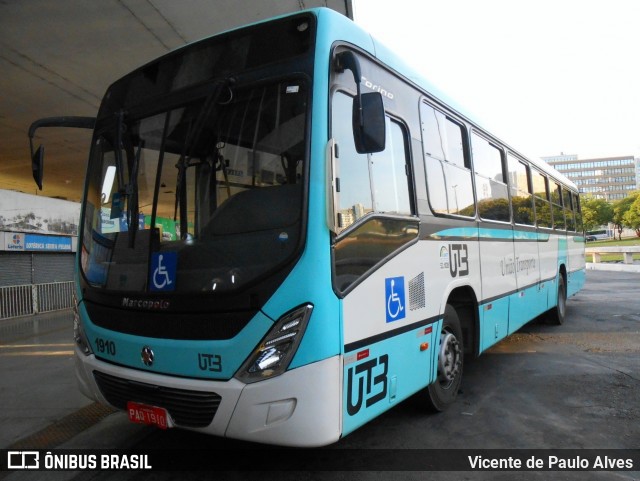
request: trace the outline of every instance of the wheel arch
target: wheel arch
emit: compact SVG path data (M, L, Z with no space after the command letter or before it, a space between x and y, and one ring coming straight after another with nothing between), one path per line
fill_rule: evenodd
M459 318L463 337L463 343L465 356L476 357L479 355L479 327L480 323L479 318L477 297L474 290L470 285L455 287L449 294L447 300L447 304L451 304L455 308Z
M564 279L566 283L567 280L567 271L566 266L564 262L561 262L558 269L558 275L561 275Z

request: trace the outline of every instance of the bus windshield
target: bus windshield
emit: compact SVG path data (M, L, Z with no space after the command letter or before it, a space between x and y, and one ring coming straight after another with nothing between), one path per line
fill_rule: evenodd
M295 252L301 236L308 94L307 82L299 77L241 85L222 79L211 85L206 96L194 98L150 115L121 113L101 129L97 129L90 161L82 243L82 272L91 286L123 291L224 291L238 288L286 262Z

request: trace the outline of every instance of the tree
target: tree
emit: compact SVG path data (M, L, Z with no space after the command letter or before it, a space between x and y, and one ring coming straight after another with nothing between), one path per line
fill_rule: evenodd
M625 222L624 216L631 206L636 200L640 196L640 192L635 191L630 194L630 195L613 203L613 216L612 221L614 224L619 236L619 240L621 240L621 236L624 226L632 227Z
M629 227L635 230L637 237L640 237L640 193L635 198L634 202L630 205L628 210L624 213L623 218L624 224Z
M585 231L592 230L602 225L605 225L612 221L614 214L613 206L605 200L600 198L587 197L583 199L581 206L583 221Z

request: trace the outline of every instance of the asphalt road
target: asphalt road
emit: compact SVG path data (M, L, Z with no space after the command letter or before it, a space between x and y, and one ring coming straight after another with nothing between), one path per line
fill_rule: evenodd
M391 479L496 480L532 479L619 480L640 479L640 465L634 465L635 471L491 471L463 472L402 470L403 461L412 469L422 464L411 460L418 456L452 456L463 451L431 451L440 449L467 450L485 454L491 448L500 456L525 450L546 450L541 455L565 455L565 449L588 450L578 452L607 454L609 449L636 450L640 449L640 297L638 289L640 274L588 270L586 286L579 294L569 299L566 322L561 326L551 326L533 321L465 367L464 379L457 403L444 413L428 414L421 394L414 396L330 447L330 454L325 450L267 452L266 459L261 447L179 430L164 431L130 424L123 413L108 414L99 422L59 444L57 448L126 448L134 450L161 449L170 457L193 449L204 450L210 458L205 471L134 472L114 471L0 474L8 479L183 480L226 479L330 480L345 479L387 480ZM245 456L237 465L245 470L220 472L216 467L230 455L229 448L240 450ZM61 356L52 358L64 365L54 376L65 383L73 375L69 361ZM310 461L309 470L287 471L287 465L297 458ZM343 470L315 470L319 460L325 458ZM0 373L7 367L6 358L0 357ZM38 357L25 357L24 363L35 363ZM25 436L31 434L32 425L25 425ZM371 470L360 462L370 459ZM44 395L41 407L51 402ZM350 459L359 470L350 470ZM26 364L22 375L29 375ZM48 343L58 342L48 337Z

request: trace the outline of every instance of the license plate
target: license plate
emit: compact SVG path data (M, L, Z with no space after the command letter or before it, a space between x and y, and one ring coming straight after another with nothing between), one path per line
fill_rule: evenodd
M127 404L128 417L131 422L148 425L153 425L161 429L166 429L169 427L168 420L168 412L163 408L129 401Z

